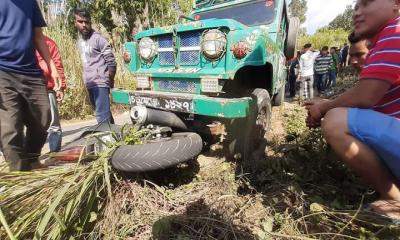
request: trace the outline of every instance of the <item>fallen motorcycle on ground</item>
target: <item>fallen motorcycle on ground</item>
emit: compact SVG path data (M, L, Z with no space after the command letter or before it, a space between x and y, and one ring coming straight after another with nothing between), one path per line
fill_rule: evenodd
M63 147L60 152L51 154L49 158L61 162L65 162L78 161L83 158L95 158L110 147L116 145L115 150L110 157L112 165L115 169L127 172L144 172L169 168L192 159L199 155L203 148L203 141L199 135L192 132L177 132L173 133L171 127L162 127L151 124L142 127L131 125L122 126L111 124L101 124L86 128L82 132L79 137ZM129 141L123 140L132 129L136 132L142 132L143 144L130 144Z

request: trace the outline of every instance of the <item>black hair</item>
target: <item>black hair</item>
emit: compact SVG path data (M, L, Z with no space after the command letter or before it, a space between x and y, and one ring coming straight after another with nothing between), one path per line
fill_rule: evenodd
M348 40L351 44L355 44L363 40L361 39L356 36L354 31L348 36Z
M322 51L328 51L329 49L329 47L328 46L324 46L323 48L322 46Z
M89 20L91 20L91 16L90 12L86 9L81 8L77 8L74 10L74 14L79 16L80 17L85 18Z
M307 49L312 47L312 44L310 43L308 43L304 45L304 48Z

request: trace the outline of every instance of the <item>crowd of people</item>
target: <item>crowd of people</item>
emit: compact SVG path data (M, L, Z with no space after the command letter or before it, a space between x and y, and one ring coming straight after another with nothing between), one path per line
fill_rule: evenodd
M289 96L292 98L297 95L305 99L309 99L314 97L316 90L319 96L325 95L326 91L330 91L336 84L337 76L340 70L347 66L349 59L349 47L347 43L341 48L324 46L319 51L314 50L311 43L308 43L304 45L302 50L297 52L296 56L289 63L289 73L288 77L289 89Z
M26 171L44 167L38 159L47 138L49 139L49 148L52 153L60 150L62 142L61 135L62 134L58 109L58 104L64 99L64 91L67 87L61 55L56 43L51 37L43 35L42 29L46 24L36 0L1 0L0 5L0 149L9 165L10 171ZM84 9L77 9L74 15L75 25L79 33L78 45L83 66L83 77L98 123L114 123L110 108L110 90L113 86L117 65L110 45L102 35L94 31L91 26L91 17L88 11Z

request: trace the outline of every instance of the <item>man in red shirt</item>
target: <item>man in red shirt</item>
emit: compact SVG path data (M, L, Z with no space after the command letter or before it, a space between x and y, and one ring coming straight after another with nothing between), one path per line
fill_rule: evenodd
M367 57L366 62L360 74L360 80L357 85L334 100L315 100L305 103L309 113L307 121L309 126L316 127L320 125L322 119L322 129L325 139L344 161L348 165L380 194L381 200L371 204L372 209L379 214L392 218L396 223L400 223L400 0L357 0L353 17L355 34L357 38L366 39L370 42L370 51Z
M51 122L48 131L49 135L48 136L50 152L58 152L61 148L62 137L62 133L57 102L61 102L64 96L64 91L66 87L64 69L62 62L61 56L58 48L56 44L53 40L46 36L45 37L45 42L49 49L51 57L54 62L61 81L61 85L58 90L54 91L55 82L51 75L51 74L46 63L37 50L36 53L35 51L39 66L42 70L44 76L47 81L47 86L51 112Z

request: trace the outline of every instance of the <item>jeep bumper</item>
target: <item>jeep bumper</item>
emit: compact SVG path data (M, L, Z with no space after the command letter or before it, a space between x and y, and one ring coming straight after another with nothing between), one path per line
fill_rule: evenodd
M136 106L143 106L175 112L189 113L201 115L205 116L225 118L231 119L236 118L243 118L248 116L252 102L251 97L237 98L224 98L210 97L201 95L187 94L172 93L149 91L132 91L117 89L112 89L112 99L114 103Z

